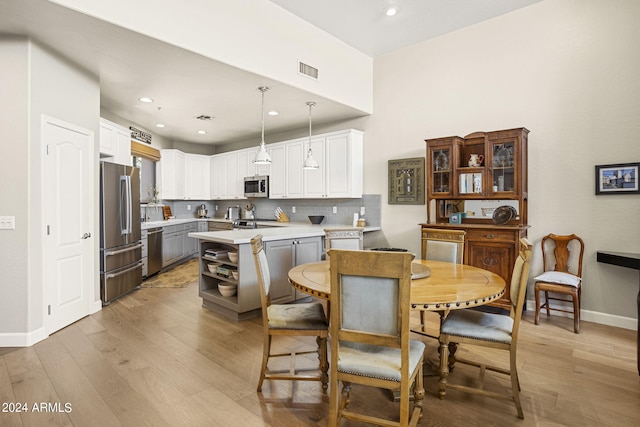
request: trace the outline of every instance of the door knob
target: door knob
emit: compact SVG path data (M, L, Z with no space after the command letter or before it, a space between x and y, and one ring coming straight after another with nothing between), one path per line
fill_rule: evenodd
M87 239L91 237L91 233L84 233L82 237L82 239Z

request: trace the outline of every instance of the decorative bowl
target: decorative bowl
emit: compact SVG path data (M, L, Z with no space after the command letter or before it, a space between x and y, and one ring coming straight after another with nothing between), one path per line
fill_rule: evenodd
M216 274L217 270L217 267L220 265L217 263L211 263L207 264L207 266L208 269L211 273Z
M227 254L229 258L230 261L234 263L237 263L239 258L237 252L228 252Z
M235 295L237 292L237 286L233 284L227 284L219 283L218 285L218 289L221 295L225 297L229 297Z
M239 274L237 270L233 270L231 271L233 279L238 280Z
M309 219L312 224L320 224L323 222L324 218L325 217L320 215L316 215L314 216L308 216Z

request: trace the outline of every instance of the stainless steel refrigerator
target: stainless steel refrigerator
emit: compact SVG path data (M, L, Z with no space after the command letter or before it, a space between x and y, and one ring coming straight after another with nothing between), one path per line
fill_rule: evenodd
M142 281L142 249L140 215L140 181L139 170L133 167L107 162L101 162L100 193L100 221L101 225L100 244L100 263L101 297L103 305L107 305L115 299L140 286Z

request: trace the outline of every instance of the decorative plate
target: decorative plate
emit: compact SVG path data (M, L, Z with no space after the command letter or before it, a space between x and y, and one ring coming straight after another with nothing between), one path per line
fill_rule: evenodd
M514 207L508 206L500 206L494 211L492 219L495 224L500 225L507 223L509 220L513 219L515 211Z
M413 280L428 277L431 275L431 271L429 267L422 265L423 264L412 263L412 274L411 279Z

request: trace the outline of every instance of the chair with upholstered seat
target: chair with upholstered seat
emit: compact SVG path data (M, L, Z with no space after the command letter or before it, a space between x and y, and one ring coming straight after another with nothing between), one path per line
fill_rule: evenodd
M582 270L582 265L584 250L584 241L575 234L567 235L557 235L552 233L543 237L541 244L544 273L536 277L534 287L536 305L535 318L535 324L538 325L540 310L544 308L548 318L550 314L550 310L568 313L573 313L574 321L574 332L579 334L580 324L580 318ZM573 311L559 307L550 307L550 301L568 302L572 303ZM545 298L544 304L540 305L540 292L544 292ZM549 293L566 295L565 298L550 296Z
M318 381L322 383L323 393L328 389L328 370L327 349L328 323L322 304L318 302L291 304L271 304L270 289L271 282L261 234L251 239L251 245L254 257L260 293L262 311L263 335L263 355L259 382L256 391L261 392L263 380L295 380ZM307 336L316 337L317 349L313 351L297 351L286 353L271 354L272 336L289 336L300 337ZM316 373L305 373L307 369L295 369L295 359L297 355L311 354L317 352L319 360L319 367L313 369ZM290 370L282 371L268 371L268 363L270 358L291 356Z
M358 228L354 227L352 228L324 228L325 236L325 248L327 251L331 249L363 250L363 228Z
M466 230L448 229L422 228L422 257L427 260L442 261L460 264L463 264L464 244ZM420 310L420 330L412 329L412 332L432 338L438 339L438 337L427 333L426 322L426 310Z
M354 251L331 249L330 254L331 296L331 320L330 324L331 346L330 401L329 426L336 426L342 418L386 426L415 426L422 415L422 400L424 396L422 373L423 356L425 345L420 341L410 340L409 327L410 317L411 265L413 254L405 252L367 251ZM399 421L377 418L364 413L351 411L349 407L352 382L366 386L400 391ZM410 412L410 392L413 384L414 409ZM342 392L338 389L341 381L343 385Z
M442 323L440 337L440 377L439 390L440 398L444 399L447 387L491 397L495 397L512 400L515 404L519 418L524 418L519 396L520 386L517 370L516 359L517 342L524 303L532 253L532 245L523 237L520 241L520 252L513 269L510 291L511 308L509 315L488 313L470 309L452 310ZM465 344L509 351L510 356L509 369L501 367L489 365L483 362L461 359L456 357L457 344ZM475 387L458 383L448 383L449 371L453 370L456 362L480 367L479 386ZM484 389L484 379L486 370L509 375L511 380L511 391L510 395Z

